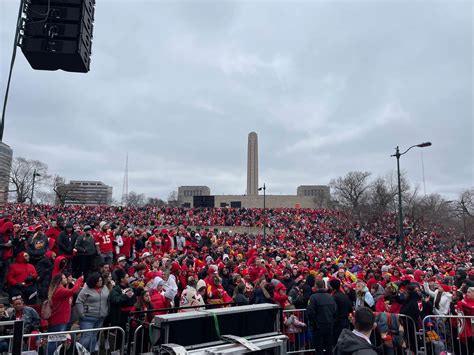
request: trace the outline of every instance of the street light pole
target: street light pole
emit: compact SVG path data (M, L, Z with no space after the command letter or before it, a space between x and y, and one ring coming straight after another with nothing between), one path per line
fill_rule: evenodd
M406 259L405 245L403 223L402 200L401 182L400 163L400 157L405 154L411 149L415 147L419 147L421 148L431 146L431 142L425 142L409 147L404 153L400 153L398 145L395 149L396 149L396 153L390 156L396 157L397 161L397 167L398 187L399 221L399 242L401 249L402 257L402 261L405 263Z
M35 180L37 176L41 176L40 174L36 172L36 169L34 169L32 185L32 188L30 200L31 205L33 205L34 204L33 199L34 195L35 181Z
M266 186L264 182L263 187L261 187L257 190L259 191L263 190L263 198L264 196L263 203L263 214L264 218L263 223L263 238L265 241L266 237Z
M403 217L402 206L402 201L401 184L400 161L400 155L399 148L397 145L396 150L395 156L397 159L397 167L398 189L398 193L399 215L399 242L401 247L402 253L402 259L404 263L406 259L404 241Z

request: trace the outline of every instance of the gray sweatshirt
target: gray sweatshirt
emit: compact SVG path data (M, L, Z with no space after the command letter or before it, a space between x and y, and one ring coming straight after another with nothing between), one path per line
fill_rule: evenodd
M109 289L105 286L101 288L100 294L96 289L92 289L85 285L80 292L76 300L77 308L80 317L105 318L108 314L109 308L108 299L109 293Z

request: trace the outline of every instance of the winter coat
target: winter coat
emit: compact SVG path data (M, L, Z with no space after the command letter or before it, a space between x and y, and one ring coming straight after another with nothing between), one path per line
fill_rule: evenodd
M137 299L135 295L128 297L123 291L130 286L122 286L118 284L113 287L113 288L109 295L110 307L110 321L112 326L125 326L126 324L129 313L133 310Z
M51 259L52 257L52 252L48 251L45 255L36 265L36 270L38 275L37 286L39 298L43 300L47 299L48 295L48 290L52 277L53 264Z
M22 252L17 255L15 263L11 264L7 276L7 281L10 286L15 286L24 282L28 286L32 285L34 281L37 277L37 273L35 267L31 264L27 263L24 256L27 253Z
M74 246L78 237L77 233L73 232L69 235L65 230L58 235L57 242L56 244L58 249L59 255L73 256L73 252Z
M155 289L151 289L149 292L151 301L152 309L155 310L159 310L168 308L168 304L167 303L166 298L163 293L159 292ZM166 313L164 312L154 312L155 315L164 314Z
M467 338L474 336L474 324L471 319L467 318L462 318L461 327L459 331L459 336L461 341L465 342ZM474 300L466 297L463 300L457 303L457 309L462 316L474 316Z
M238 293L240 294L235 295L232 301L234 302L236 306L240 306L247 305L249 304L249 300L244 294Z
M69 289L61 285L55 290L52 296L50 305L51 309L51 316L48 321L50 326L57 325L66 324L70 321L71 315L72 299L75 294L79 292L83 284L82 277L76 281L76 282L73 288Z
M6 246L8 243L12 243L13 239L14 239L13 230L13 226L12 222L5 222L0 228L0 263L2 260L6 260L13 256L13 245L12 245L8 247Z
M428 285L429 284L425 282L423 286L426 293L430 295L433 299L433 313L436 315L448 315L450 312L450 307L452 296L452 294L448 292L442 292L441 297L439 305L439 309L435 307L435 302L439 292L441 292L440 290L432 291L430 289Z
M337 307L337 320L347 320L349 315L352 311L353 310L352 303L349 297L344 293L340 291L337 291L333 293L333 297L336 303Z
M192 308L182 309L181 312L185 312L197 310L204 310L204 308L199 306L203 306L205 305L204 301L202 297L197 291L194 287L188 286L186 286L181 295L180 302L180 307L195 307L197 308Z
M77 249L78 253L76 254L80 255L93 256L97 254L97 251L96 242L93 236L89 234L84 234L77 237L75 244L75 249Z
M333 297L324 289L320 289L310 297L309 302L307 308L307 314L308 320L313 329L317 329L322 327L331 326L334 324L337 316L337 306L335 301Z
M24 333L27 334L31 333L34 330L38 329L40 325L40 318L37 312L32 307L24 306L21 317L18 319L24 321ZM16 320L17 318L16 310L13 308L9 308L7 311L9 318L8 320Z
M76 302L78 313L80 318L85 317L101 318L105 318L108 314L109 310L108 298L110 293L109 289L105 286L98 290L94 288L90 288L86 285L79 293Z
M32 257L37 258L41 257L45 254L49 247L49 241L47 237L42 233L38 232L33 235L33 236L29 238L27 242L28 254Z
M376 355L378 354L375 348L370 344L366 340L347 329L343 329L339 337L334 353L334 355Z

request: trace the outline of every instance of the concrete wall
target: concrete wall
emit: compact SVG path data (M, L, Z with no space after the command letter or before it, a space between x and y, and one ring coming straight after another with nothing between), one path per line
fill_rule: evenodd
M267 195L265 201L267 208L315 208L326 207L328 202L314 197L310 197L291 195ZM263 195L250 196L234 195L215 195L215 207L220 207L222 203L226 203L229 208L232 202L240 200L242 208L263 208L263 202L264 198ZM189 203L192 208L193 206L193 197L183 197L180 204Z

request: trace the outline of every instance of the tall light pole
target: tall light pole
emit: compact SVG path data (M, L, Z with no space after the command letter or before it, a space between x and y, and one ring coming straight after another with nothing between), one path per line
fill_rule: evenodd
M40 174L36 172L36 169L34 169L32 185L31 197L30 198L31 205L33 205L34 204L33 199L34 195L35 181L37 176L41 176Z
M401 156L405 154L410 150L415 147L419 147L421 148L430 146L433 144L430 142L424 142L410 147L401 154L397 145L395 154L391 155L392 157L396 157L397 161L397 166L398 188L398 193L399 215L399 239L401 247L402 257L403 262L406 262L406 257L404 239L403 221L402 202L401 180L400 165L399 161Z
M258 188L258 192L259 191L263 190L264 197L263 202L263 214L264 218L263 229L263 238L265 241L266 237L266 186L264 182L263 187Z

